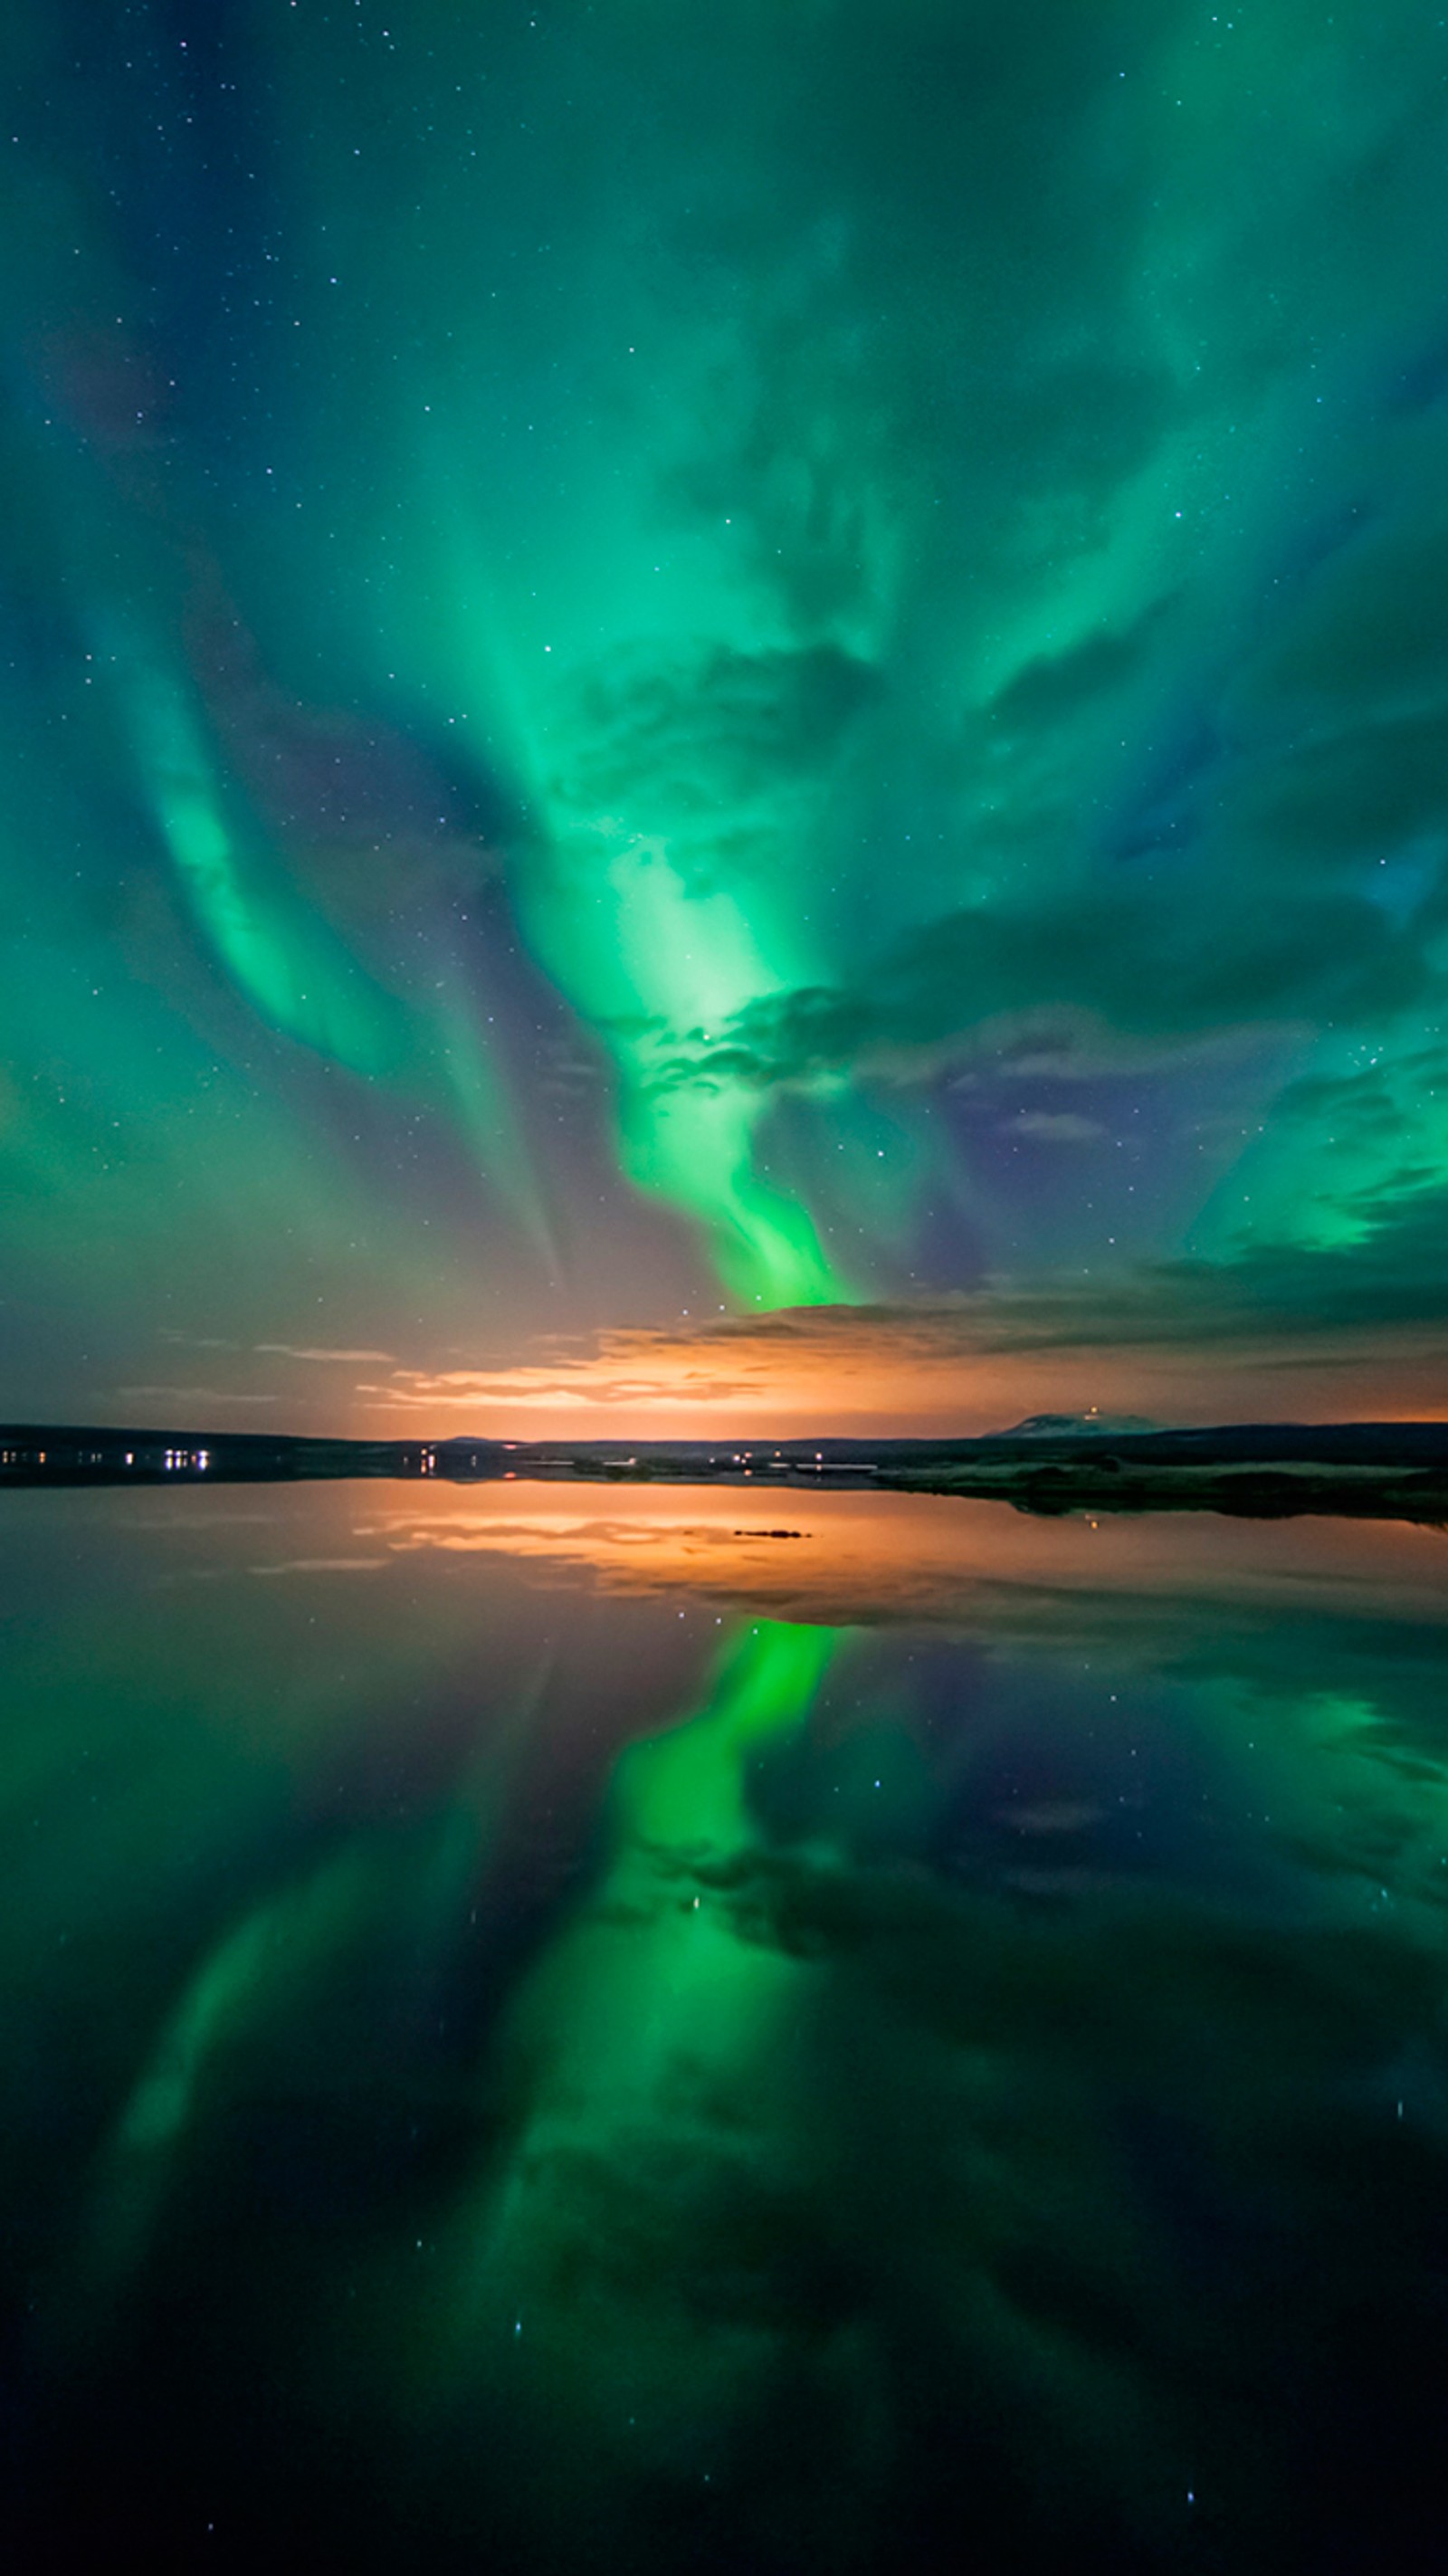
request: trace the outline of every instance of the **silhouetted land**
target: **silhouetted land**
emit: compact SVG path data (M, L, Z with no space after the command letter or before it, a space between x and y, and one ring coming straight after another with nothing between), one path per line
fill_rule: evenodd
M1008 1432L971 1439L862 1441L836 1438L728 1445L715 1441L510 1442L464 1437L438 1441L370 1441L64 1425L0 1424L0 1486L286 1481L347 1478L444 1479L466 1484L515 1479L600 1482L870 1487L1000 1498L1031 1512L1203 1509L1264 1518L1309 1512L1403 1518L1448 1524L1448 1422L1325 1425L1260 1425L1104 1434L1076 1430Z

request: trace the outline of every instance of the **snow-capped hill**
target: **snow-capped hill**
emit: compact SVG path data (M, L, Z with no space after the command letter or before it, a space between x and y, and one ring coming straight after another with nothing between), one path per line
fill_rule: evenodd
M1065 1437L1091 1435L1115 1436L1156 1432L1161 1426L1148 1418L1131 1415L1102 1413L1093 1408L1082 1414L1042 1414L1028 1417L1011 1428L1005 1437Z

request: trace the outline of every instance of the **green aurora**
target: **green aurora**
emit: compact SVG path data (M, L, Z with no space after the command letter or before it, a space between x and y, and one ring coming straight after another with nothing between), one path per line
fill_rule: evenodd
M12 1411L105 1415L279 1402L301 1423L356 1414L347 1372L285 1351L509 1362L529 1339L788 1307L914 1308L1070 1286L1083 1342L1118 1337L1121 1298L1170 1321L1192 1281L1290 1354L1330 1316L1367 1348L1440 1326L1445 1193L1448 457L1446 32L1401 0L1260 0L1231 14L1187 1L735 0L689 12L651 0L220 0L16 1L4 28L8 218L0 306L7 356L3 885L5 1400Z

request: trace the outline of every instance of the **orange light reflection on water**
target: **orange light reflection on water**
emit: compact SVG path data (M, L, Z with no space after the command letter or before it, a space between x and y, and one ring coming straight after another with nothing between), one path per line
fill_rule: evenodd
M599 1489L520 1481L466 1491L438 1486L368 1496L355 1533L392 1557L481 1555L525 1562L562 1581L583 1573L608 1590L641 1593L680 1589L779 1616L846 1625L902 1617L957 1618L986 1607L1014 1627L1063 1604L1122 1594L1309 1610L1316 1602L1340 1615L1411 1617L1448 1624L1448 1535L1412 1524L1324 1518L1248 1522L1206 1513L1037 1517L996 1502L927 1495L756 1486Z

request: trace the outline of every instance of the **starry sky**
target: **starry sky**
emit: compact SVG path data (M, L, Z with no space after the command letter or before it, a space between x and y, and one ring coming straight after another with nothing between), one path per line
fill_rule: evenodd
M205 0L13 0L3 27L5 493L1 533L0 1408L12 1416L355 1431L969 1430L1088 1402L1193 1420L1442 1412L1448 1261L1448 28L1408 2L996 0Z

